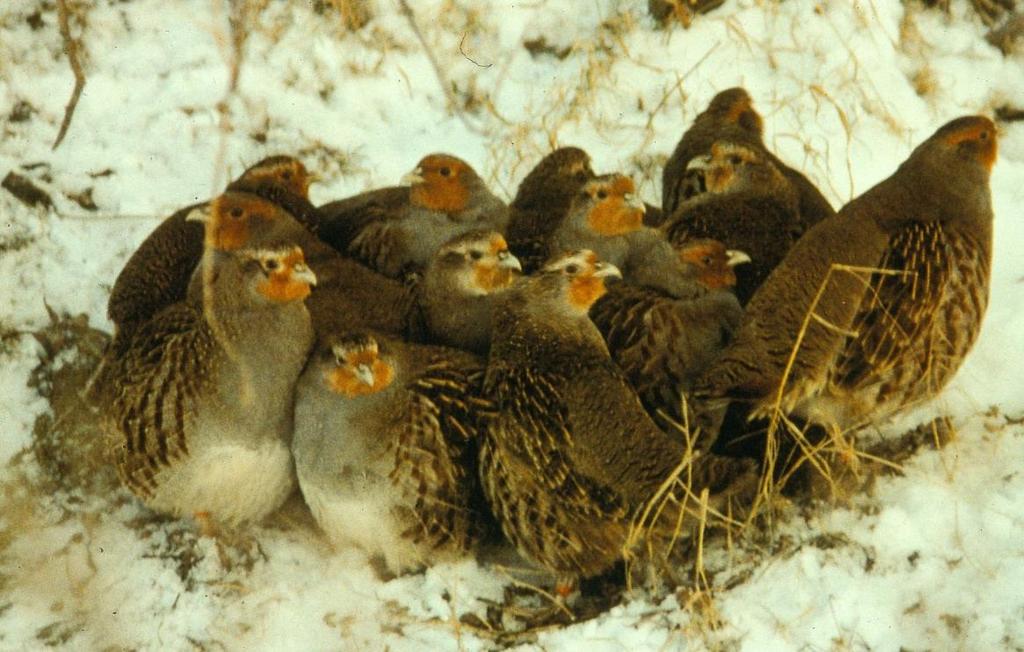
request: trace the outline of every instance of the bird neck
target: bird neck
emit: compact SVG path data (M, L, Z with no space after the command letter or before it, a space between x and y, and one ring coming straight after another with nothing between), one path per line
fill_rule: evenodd
M470 296L450 290L443 300L428 289L423 302L427 328L433 337L447 344L485 355L490 345L491 331L491 319L494 294Z
M609 352L599 332L587 315L567 316L564 312L550 309L541 302L532 306L534 310L496 310L492 318L491 360L515 360L530 367L565 374L596 364L606 364L610 358Z

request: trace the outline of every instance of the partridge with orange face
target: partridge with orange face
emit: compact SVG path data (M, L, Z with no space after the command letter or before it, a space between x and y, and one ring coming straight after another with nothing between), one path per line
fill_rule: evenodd
M798 211L804 230L822 219L835 213L834 209L815 186L800 172L786 165L766 149L763 140L763 119L754 108L752 99L744 88L735 87L719 92L683 135L665 166L662 181L662 210L666 220L689 198L704 191L704 179L699 169L690 168L690 164L695 158L708 154L716 141L724 140L739 144L760 152L791 182L799 197Z
M670 295L659 289L626 283L615 284L590 310L590 316L605 340L612 358L622 370L650 416L663 431L672 434L689 425L690 417L684 413L685 397L696 377L710 365L730 341L739 325L743 312L732 290L736 282L735 266L750 262L744 252L728 250L719 241L688 241L677 253L688 272L689 292ZM704 438L699 444L710 444L711 438Z
M559 576L557 591L565 596L577 579L603 573L625 554L631 526L643 520L639 514L684 460L684 446L655 427L609 355L601 336L587 316L588 310L606 291L604 279L618 275L615 267L599 262L593 252L580 250L554 259L535 275L519 280L496 301L493 338L485 382L485 395L495 402L496 416L487 429L480 455L480 472L485 495L504 532L521 553ZM750 464L743 460L724 460L701 456L692 461L692 489L710 488L716 506L741 485L749 486ZM689 501L683 496L664 513L674 532L678 509Z
M115 281L108 303L108 315L115 326L115 338L111 349L118 351L130 338L131 333L163 308L185 298L190 280L202 257L204 232L202 224L189 221L188 217L196 211L208 210L209 203L185 207L167 218L146 238L129 259ZM312 177L301 162L291 157L275 156L261 160L247 170L227 188L261 197L288 211L308 229L315 230L318 218L308 201L308 190Z
M442 246L432 259L425 272L418 293L419 315L423 322L420 328L430 342L460 348L485 356L490 346L491 330L491 316L495 295L506 289L519 276L521 269L518 259L510 253L503 235L492 231L476 231L459 236Z
M768 158L764 150L728 141L718 141L711 145L711 154L694 158L689 166L701 169L704 181L704 191L683 203L661 228L671 242L680 245L691 239L709 238L721 241L729 248L748 252L753 262L737 271L738 281L735 293L744 305L805 231L799 212L799 195L797 189Z
M782 412L840 430L852 429L883 418L934 395L946 385L974 343L987 305L992 241L992 214L989 178L997 150L995 126L987 117L967 116L951 121L916 148L895 173L846 205L839 214L816 225L794 247L752 299L735 341L697 383L696 391L718 405L717 417L731 401L755 416L770 416L776 404ZM732 433L721 434L727 442Z
M443 558L452 558L469 552L486 528L476 469L479 431L489 412L488 404L479 397L484 363L470 354L443 347L418 345L372 333L358 332L331 335L323 339L297 386L293 450L300 487L312 513L331 541L338 545L353 545L382 558L391 573L400 573Z
M599 176L583 185L571 203L568 214L553 233L547 246L548 256L556 256L567 251L591 249L604 261L616 266L624 264L630 253L630 243L628 235L643 228L644 203L637 196L634 182L627 176L618 173Z
M402 179L409 187L383 189L324 205L320 209L323 216L320 237L340 251L347 253L372 268L392 278L399 278L408 273L422 270L441 245L457 235L473 230L488 229L502 231L508 220L508 207L491 193L483 181L467 162L447 154L432 154L423 158L414 170Z
M120 477L125 485L154 510L175 516L195 516L232 525L259 520L280 506L295 485L288 443L291 439L294 384L305 363L313 338L310 318L303 303L316 279L305 264L302 250L289 242L226 251L207 248L202 265L209 266L203 303L183 301L169 305L135 331L121 355L111 361L112 396L104 415Z

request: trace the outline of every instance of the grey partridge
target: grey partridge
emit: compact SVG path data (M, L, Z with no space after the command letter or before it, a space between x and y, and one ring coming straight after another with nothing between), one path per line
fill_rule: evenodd
M122 483L154 510L175 516L193 516L231 525L260 520L279 506L295 486L289 443L293 424L293 389L313 342L312 324L303 302L316 278L305 265L301 248L284 242L227 251L207 249L203 264L210 266L205 301L200 305L184 300L166 307L134 333L123 354L113 361L113 397L103 419L112 438L113 453Z
M997 155L997 133L990 119L980 116L965 116L949 122L920 144L892 175L850 202L835 216L815 225L794 247L750 301L743 323L732 344L698 382L695 390L708 404L711 424L731 400L754 417L771 417L776 410L829 428L832 432L849 430L883 418L939 392L957 370L976 339L987 304L992 242L992 213L989 177ZM735 433L722 432L721 437L727 442Z
M737 270L736 294L744 305L805 231L799 212L799 197L797 189L779 170L762 149L728 141L717 141L711 146L711 154L694 158L689 165L701 168L705 184L705 191L684 202L660 228L671 243L681 245L688 240L709 238L721 241L729 248L744 251L751 257L752 263Z
M418 316L422 324L411 327L411 332L422 332L428 342L460 348L485 356L489 350L491 334L491 315L495 295L508 287L519 276L521 269L518 259L510 253L504 237L499 233L491 231L475 231L457 237L442 246L429 263L417 290Z
M463 160L448 154L432 154L422 158L415 169L402 179L409 187L382 189L322 206L320 236L330 245L389 277L401 278L407 274L421 271L440 246L452 238L467 231L485 229L503 231L508 221L508 207L494 195L473 168Z
M115 326L114 350L119 349L135 329L165 307L184 298L191 278L202 257L204 232L202 224L186 219L197 210L208 209L208 202L183 208L164 220L142 243L129 259L115 281L108 303L108 315ZM283 207L308 228L315 229L317 219L308 200L308 188L312 178L301 161L285 156L272 156L264 159L244 171L228 188L256 195Z
M378 334L357 332L324 336L299 382L296 392L294 454L300 488L315 517L333 544L355 546L383 559L387 569L395 574L415 569L427 563L467 554L487 528L476 468L479 432L490 411L480 394L484 362L471 354L448 348L413 344Z
M710 240L688 241L677 253L689 270L690 288L688 293L667 294L659 289L626 283L614 284L590 309L590 316L605 340L612 358L620 367L650 416L661 429L671 434L689 425L690 417L684 414L684 397L694 381L717 357L732 338L739 325L743 311L732 290L736 282L735 266L750 260L743 252L727 250L721 242Z
M703 180L698 170L687 168L693 159L708 153L713 143L719 140L726 140L763 151L765 155L797 189L799 197L799 213L805 229L835 212L831 205L814 185L800 172L788 166L766 149L763 140L763 119L754 108L752 99L746 89L735 87L718 93L683 135L665 166L662 181L662 212L667 220L685 200L703 191Z
M598 262L593 252L579 251L556 258L534 275L522 278L498 297L493 338L485 381L485 393L495 404L497 415L486 430L480 454L480 472L485 495L506 536L526 556L558 576L558 594L567 595L576 580L602 573L622 558L646 507L684 462L685 446L659 430L611 359L599 332L586 315L591 306L605 291L604 279L618 274L614 267ZM708 487L717 507L735 491L750 487L750 461L697 456L692 462L690 480L694 493ZM693 501L673 494L678 501L661 513L674 527L682 505L693 507Z

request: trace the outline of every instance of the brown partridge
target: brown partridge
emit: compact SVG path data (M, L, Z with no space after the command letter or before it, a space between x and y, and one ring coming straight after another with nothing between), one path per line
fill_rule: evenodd
M320 237L336 249L350 255L372 268L392 278L400 278L409 273L421 271L440 246L452 238L467 231L485 229L503 231L508 220L508 207L492 194L483 181L467 162L447 154L432 154L423 158L414 170L402 178L409 188L391 188L374 191L319 207L322 217Z
M314 516L333 544L355 546L382 558L388 570L395 574L469 552L486 528L476 466L479 433L489 412L488 403L479 397L484 370L483 361L470 354L449 348L414 344L377 334L359 332L329 335L322 340L297 385L293 449L299 485Z
M135 331L123 354L112 361L113 397L104 414L119 474L125 486L156 511L176 516L193 516L231 525L260 520L280 505L295 486L289 443L292 435L294 385L306 361L314 337L309 316L303 304L315 279L297 246L288 242L224 251L208 248L203 258L209 280L202 305L183 300L167 307Z
M591 167L589 155L581 149L574 147L561 147L548 154L536 165L521 183L510 206L510 216L506 234L511 252L518 258L528 272L538 269L544 262L547 254L546 243L566 216L573 200L584 184L596 177Z
M627 283L614 284L591 308L590 316L605 340L612 358L620 367L650 416L662 430L671 434L688 425L690 418L683 413L685 395L698 375L710 365L730 341L739 325L743 312L732 290L736 282L735 266L750 260L743 252L728 250L718 240L688 241L677 253L688 270L689 292L670 295L661 290Z
M184 298L191 278L201 259L203 248L203 225L186 219L194 211L208 209L208 202L183 208L164 220L143 242L128 260L115 282L108 303L108 315L115 327L114 349L119 349L130 337L131 333L163 308ZM256 195L282 207L311 230L316 227L316 217L308 200L308 188L312 178L301 162L291 157L274 156L262 160L246 170L227 188Z
M685 459L684 446L658 429L610 357L601 336L586 314L605 291L604 279L618 274L614 267L598 262L593 252L580 251L558 257L533 276L522 278L499 297L494 318L494 333L485 382L485 394L494 401L497 415L488 428L481 447L480 470L484 493L506 536L528 557L559 576L558 593L565 595L577 579L602 573L625 555L632 525L644 519L639 515ZM750 461L699 456L692 460L692 488L698 495L705 486L713 493L716 507L739 485L750 486ZM662 513L674 526L680 505L694 506L685 497L679 498Z
M475 231L457 237L442 246L429 263L418 289L418 310L422 325L413 332L422 331L429 342L460 348L485 356L490 347L492 306L496 295L507 288L519 276L521 269L518 259L510 253L504 237L494 231Z
M784 413L837 430L852 429L886 417L943 389L975 341L987 303L992 241L992 211L988 177L997 155L996 130L990 119L968 115L949 122L917 147L895 173L846 205L837 215L816 225L794 247L751 300L735 341L698 382L695 392L717 404L718 415L729 401L741 402L752 416L771 416L776 405Z
M699 170L690 169L689 164L694 158L707 154L717 140L726 140L761 151L797 189L799 197L799 212L805 229L835 212L829 203L815 186L800 172L786 165L765 148L763 140L763 120L753 106L753 100L744 88L735 87L719 92L683 135L664 168L662 188L662 209L665 219L669 218L685 200L703 191L703 180Z
M709 238L722 241L728 248L748 252L753 262L737 271L736 295L744 305L805 231L799 212L799 196L796 188L767 157L765 150L728 141L718 141L713 144L709 155L697 157L691 161L691 167L701 167L706 190L684 202L662 226L661 230L671 242L680 245L691 239Z

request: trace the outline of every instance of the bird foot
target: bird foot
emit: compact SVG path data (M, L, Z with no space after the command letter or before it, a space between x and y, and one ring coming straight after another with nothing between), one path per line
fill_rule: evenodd
M229 572L238 566L246 570L251 570L257 560L262 559L266 561L267 557L255 536L249 533L224 529L209 512L203 511L192 514L196 523L201 537L209 538L213 540L221 567Z

